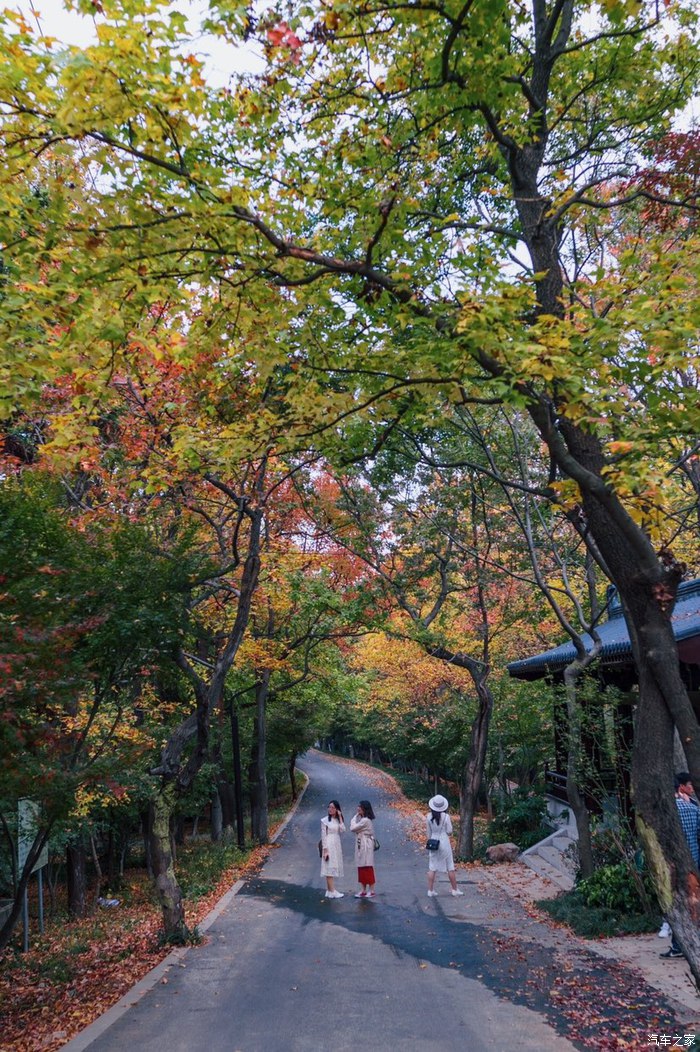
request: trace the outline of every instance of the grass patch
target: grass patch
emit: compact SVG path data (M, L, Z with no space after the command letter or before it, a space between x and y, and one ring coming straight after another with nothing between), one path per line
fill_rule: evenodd
M398 783L404 795L409 799L427 809L427 800L433 796L432 782L428 783L417 775L375 763L371 765L388 774Z
M588 938L610 937L637 934L646 934L657 930L662 920L659 915L632 912L623 914L605 906L587 906L581 894L575 889L554 899L537 901L536 905L539 909L549 914L555 921L565 924L581 937Z
M61 954L46 957L37 963L36 969L36 973L39 978L43 979L55 984L69 984L76 974L76 968L74 964L70 962Z
M223 872L231 866L244 862L248 852L240 850L234 842L222 841L214 843L207 841L198 841L179 848L177 860L177 875L184 898L196 900L206 895L216 887Z

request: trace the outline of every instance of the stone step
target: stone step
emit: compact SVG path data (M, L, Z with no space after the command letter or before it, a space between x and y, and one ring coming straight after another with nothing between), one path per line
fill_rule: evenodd
M521 856L521 861L538 874L550 880L564 891L570 891L573 887L573 879L539 855L539 853L532 852Z
M538 855L556 868L560 868L565 865L562 858L562 851L551 842L549 845L543 845L537 848L534 854Z
M564 852L573 844L577 843L577 839L570 836L566 833L562 833L551 840L550 843L554 845L560 851Z

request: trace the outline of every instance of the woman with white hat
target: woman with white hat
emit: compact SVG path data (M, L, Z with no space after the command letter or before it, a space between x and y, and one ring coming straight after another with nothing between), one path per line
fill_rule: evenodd
M451 885L451 894L456 897L464 894L457 886L452 847L449 837L452 833L452 825L447 810L449 805L447 799L440 795L433 796L428 804L431 813L426 818L428 855L429 861L428 884L428 897L436 897L438 893L434 889L435 880L437 872L446 872Z

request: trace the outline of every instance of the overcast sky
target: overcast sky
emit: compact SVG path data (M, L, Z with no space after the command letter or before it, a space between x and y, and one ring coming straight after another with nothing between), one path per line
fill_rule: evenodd
M234 70L256 71L262 68L261 58L257 57L252 46L234 49L218 37L203 34L198 31L202 12L207 6L205 0L181 0L172 6L178 11L188 15L192 35L188 50L205 59L208 79L213 84L225 84ZM95 40L95 19L65 10L61 0L11 0L4 6L21 12L28 24L41 29L44 34L65 43L84 46Z

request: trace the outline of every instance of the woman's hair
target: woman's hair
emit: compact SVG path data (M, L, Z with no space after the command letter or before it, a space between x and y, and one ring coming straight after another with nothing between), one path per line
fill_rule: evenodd
M342 814L342 810L340 804L337 800L333 799L333 800L329 801L329 808L331 804L335 806L337 814L334 817L340 822L338 815ZM332 816L328 815L329 819Z
M442 812L439 812L431 809L432 820L438 825L441 823Z
M372 806L370 802L366 800L360 800L359 803L363 811L365 816L372 820L376 819L374 814Z

